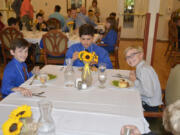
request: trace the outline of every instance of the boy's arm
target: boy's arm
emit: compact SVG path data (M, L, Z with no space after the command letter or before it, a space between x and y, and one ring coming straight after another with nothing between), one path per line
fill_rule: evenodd
M153 77L152 79L150 73L147 69L142 69L139 77L136 77L135 84L135 85L138 89L139 90L141 95L148 97L153 97L154 93L153 88L154 90L153 86L154 88L153 79L152 81Z

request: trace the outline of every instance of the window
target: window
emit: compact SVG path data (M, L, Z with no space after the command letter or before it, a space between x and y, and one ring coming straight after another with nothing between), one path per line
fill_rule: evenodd
M123 26L126 28L132 28L134 24L134 0L125 0L124 9L124 19Z

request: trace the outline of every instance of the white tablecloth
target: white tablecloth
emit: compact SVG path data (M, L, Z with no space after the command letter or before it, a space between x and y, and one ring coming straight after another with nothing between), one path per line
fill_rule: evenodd
M107 72L108 78L105 89L101 89L97 87L98 83L97 78L97 73L93 71L93 86L86 90L79 90L75 88L66 88L64 85L64 80L62 67L49 65L43 68L42 71L47 73L56 74L57 78L48 82L46 88L39 87L40 83L36 80L32 86L27 85L30 83L31 79L26 82L21 86L28 88L33 90L31 91L45 91L45 95L48 100L52 101L53 105L53 110L52 115L54 119L56 127L56 134L58 135L62 134L63 135L119 135L121 127L126 124L130 124L135 125L140 129L141 133L149 132L148 124L144 118L141 103L139 92L133 88L127 88L125 89L117 88L111 85L111 80L119 78L112 78L112 75L119 73L126 75L128 74L128 71L116 70L108 70ZM4 121L8 119L8 116L13 109L18 106L24 104L30 105L32 107L34 120L36 121L39 117L39 113L37 103L41 98L37 97L27 98L29 97L24 97L18 93L13 93L6 98L0 102L0 127ZM80 71L75 67L75 76L80 78Z

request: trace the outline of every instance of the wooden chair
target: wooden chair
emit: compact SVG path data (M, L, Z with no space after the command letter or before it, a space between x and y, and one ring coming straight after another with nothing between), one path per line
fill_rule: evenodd
M178 47L178 33L177 28L175 23L172 23L170 27L171 31L170 29L170 34L169 49L169 55L167 61L171 60L169 59L172 58L172 66L176 65L177 62L178 64L178 56L180 56L180 51Z
M44 60L45 64L64 64L64 58L66 57L58 57L63 55L65 56L67 49L67 43L68 39L63 33L58 30L52 30L50 31L44 35L43 36L42 41L43 39L43 43L44 51L43 50Z
M55 18L50 18L49 20L48 18L47 25L49 30L54 29L61 29L61 22Z
M11 41L17 38L23 38L23 36L21 32L20 32L16 29L12 27L8 27L4 29L0 32L0 38L2 45L2 51L4 63L5 65L7 64L7 60L10 59L12 59L12 57L9 52L10 52L10 45Z

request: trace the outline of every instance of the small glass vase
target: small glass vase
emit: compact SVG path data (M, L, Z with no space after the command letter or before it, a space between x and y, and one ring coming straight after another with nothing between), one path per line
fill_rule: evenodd
M90 68L89 63L85 63L85 66L83 67L82 76L81 75L82 79L82 83L83 82L87 84L87 87L90 87L92 84L92 79L93 81L92 76L92 74Z
M38 135L55 135L55 126L54 121L51 115L52 109L52 103L50 101L46 100L41 100L38 102L40 113L40 117L38 121L39 126L38 129Z

